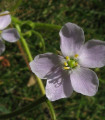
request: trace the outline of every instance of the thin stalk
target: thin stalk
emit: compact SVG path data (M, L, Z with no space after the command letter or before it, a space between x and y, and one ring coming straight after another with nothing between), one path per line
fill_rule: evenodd
M19 25L16 25L16 27L20 35L20 40L23 46L26 53L28 57L30 63L33 59L30 51L30 50L26 41L22 35L21 33L21 29L20 29ZM44 85L43 84L41 80L41 79L36 76L34 77L36 77L41 90L42 94L45 95Z
M33 59L30 51L26 41L23 37L24 36L21 36L20 41L21 41L26 52L29 60L31 62ZM44 96L45 92L44 87L42 82L41 79L36 76L35 76L37 80L41 90L41 91Z
M4 13L0 14L0 16L4 16L14 14L17 12L7 12L9 13L6 13L2 14Z
M39 37L43 45L43 52L45 52L45 41L42 36L39 32L32 30L30 30L22 34L24 36L28 35L32 35L32 33L36 35L38 37Z
M47 105L50 107L48 107L51 115L52 115L53 120L56 120L56 117L55 112L51 103L48 99L47 101Z
M22 114L33 109L34 108L38 105L42 103L47 101L47 99L45 95L43 96L37 100L28 105L17 110L10 113L4 114L5 115L0 115L0 120L3 119L4 120L5 119L9 119L21 114Z
M12 20L16 23L22 26L24 24L26 24L32 27L33 30L34 28L37 29L37 28L44 29L53 30L51 29L55 30L59 30L63 27L59 25L50 24L44 23L35 22L29 21L21 21L18 19L12 16Z
M33 59L28 46L27 43L23 37L22 35L20 39L20 40L22 43L27 54L29 61L32 61Z
M8 13L0 14L0 16L10 15L11 13L10 12Z
M28 58L30 62L33 60L30 50L26 41L23 37L21 33L21 30L18 24L16 25L18 32L19 30L20 36L20 40L23 45L24 48L27 54ZM47 100L47 103L49 107L51 115L52 115L53 120L56 120L55 112L52 105L50 101ZM44 86L41 80L41 79L36 76L34 77L36 77L40 88L43 95L45 95L45 91Z
M42 36L39 32L35 31L31 31L35 34L37 35L35 36L37 36L41 39L43 46L43 52L45 52L45 42Z
M34 23L34 28L46 29L45 28L52 30L52 29L55 30L60 30L61 28L61 26L52 24L40 23Z
M22 36L21 41L22 42L25 49L26 49L27 54L28 56L29 52L31 57L27 56L29 57L29 61L32 61L33 60L30 52L28 48L27 50L28 46L24 38ZM55 112L52 105L50 101L47 101L48 107L49 105L50 113L52 116L53 120L56 120ZM34 77L36 77L41 90L42 94L45 95L45 90L42 82L41 79L36 76ZM23 43L23 41L24 41L24 42ZM25 43L25 44L24 45L24 43Z

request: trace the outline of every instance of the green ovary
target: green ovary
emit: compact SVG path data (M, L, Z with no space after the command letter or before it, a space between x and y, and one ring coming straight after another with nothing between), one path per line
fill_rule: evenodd
M67 58L65 62L64 63L64 68L65 70L69 70L77 67L78 65L77 60L73 58L71 59L67 57L65 58Z
M70 68L74 68L76 64L77 63L73 60L69 60L71 61L67 61L68 65Z

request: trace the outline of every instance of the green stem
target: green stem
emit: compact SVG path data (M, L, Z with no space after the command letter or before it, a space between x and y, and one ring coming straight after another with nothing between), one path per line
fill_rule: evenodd
M0 16L10 15L12 13L4 13L6 14L1 14Z
M16 27L20 34L20 38L21 36L20 40L22 43L26 52L30 62L33 60L30 50L26 41L23 37L21 33L21 30L18 24L17 23ZM50 101L47 101L48 107L49 105L50 112L52 116L53 120L56 120L56 118L55 114L54 109ZM34 77L36 77L41 90L42 94L45 95L45 91L44 86L41 80L41 79L36 76Z
M37 100L28 105L13 112L2 115L0 115L0 119L4 119L2 120L6 119L9 119L16 116L24 113L31 110L37 106L38 105L42 103L47 101L47 99L45 95L43 96Z
M29 61L32 61L33 59L28 46L24 38L23 37L22 35L20 39L20 40L22 43L27 54Z
M45 42L42 36L39 32L35 31L32 30L32 31L35 35L39 37L42 42L43 46L43 52L45 52Z
M50 30L48 29L53 30L51 29L56 30L60 30L61 28L61 26L59 25L49 24L45 23L41 23L29 21L21 21L18 19L12 16L12 20L18 24L22 26L24 24L26 24L32 27L32 29L37 28L43 29L47 29Z
M29 61L31 62L33 59L30 51L26 41L23 37L24 36L20 35L21 36L20 40L22 43L27 54ZM41 79L36 76L35 76L37 80L41 90L41 91L44 96L45 92L44 87L42 82Z
M45 28L43 29L47 28L51 30L53 29L54 30L60 30L61 28L61 26L52 24L40 23L34 23L34 28L41 28L39 29Z
M39 37L43 45L43 52L45 52L45 42L42 36L39 32L32 30L30 30L22 34L23 36L27 35L31 36L32 34L32 33L36 35L38 37Z
M35 76L37 80L41 90L42 94L45 95L45 91L44 86L41 80L41 79L36 76Z
M51 103L48 99L47 102L48 107L49 106L50 115L51 113L53 120L56 120L56 117L55 112Z
M20 34L20 40L23 45L24 48L27 54L28 58L30 62L33 60L30 50L26 41L23 37L21 33L21 30L18 24L17 23L16 27ZM41 80L41 79L36 76L35 76L37 80L41 90L42 94L45 95L45 92L43 84Z

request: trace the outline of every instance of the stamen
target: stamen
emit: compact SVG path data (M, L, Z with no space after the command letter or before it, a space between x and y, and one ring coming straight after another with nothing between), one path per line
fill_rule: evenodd
M76 66L79 64L76 62L75 65Z
M74 57L76 58L80 55L77 54L75 54Z
M64 57L67 59L65 60L70 60L69 56Z
M69 67L64 67L65 70L69 70L71 68Z
M76 57L78 57L78 54L75 54L73 58L72 56L71 58L68 56L65 57L66 60L65 60L63 64L64 64L63 67L63 69L68 70L70 70L75 68L79 65L78 64ZM74 57L75 57L75 58L74 59Z
M68 66L67 62L64 62L64 65L67 66Z

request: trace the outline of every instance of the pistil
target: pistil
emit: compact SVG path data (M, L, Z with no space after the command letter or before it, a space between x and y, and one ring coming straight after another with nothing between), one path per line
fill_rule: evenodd
M65 57L66 61L64 63L64 68L65 70L69 70L74 68L78 66L77 60L74 58L79 56L76 54L75 54L73 59L73 56L70 60L70 57L67 56Z

